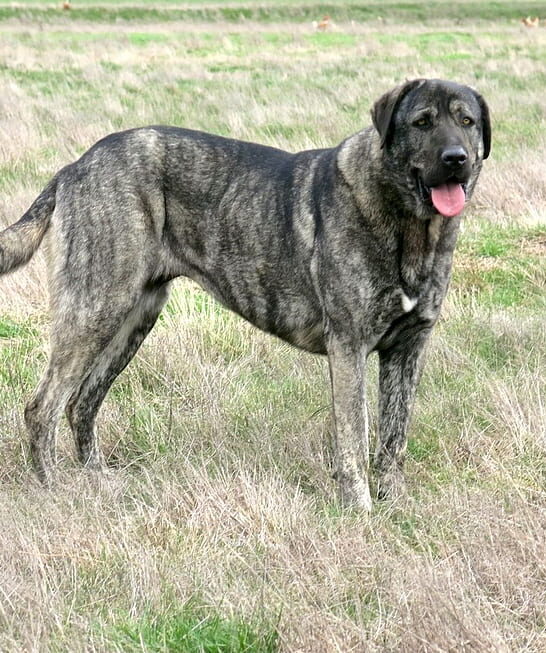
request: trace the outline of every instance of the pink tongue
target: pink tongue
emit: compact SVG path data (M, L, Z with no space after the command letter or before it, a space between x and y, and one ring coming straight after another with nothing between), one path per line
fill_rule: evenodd
M461 184L450 182L431 188L431 198L434 206L440 214L446 217L452 217L459 214L463 210L465 202L465 193Z

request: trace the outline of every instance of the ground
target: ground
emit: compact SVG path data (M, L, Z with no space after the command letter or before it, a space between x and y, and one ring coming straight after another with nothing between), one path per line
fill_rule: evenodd
M430 347L410 434L407 470L410 497L402 504L377 503L370 518L339 508L331 475L331 427L329 387L325 362L268 337L221 308L195 285L180 280L153 334L110 393L100 417L100 441L114 473L105 479L86 475L77 467L66 425L59 434L60 470L57 488L47 492L33 481L22 415L23 404L37 382L47 356L47 287L42 253L25 269L0 281L0 651L281 651L544 651L546 647L546 334L543 323L546 306L546 106L546 4L539 2L331 2L327 5L306 1L142 2L73 0L70 11L53 2L0 2L0 225L17 220L53 173L109 132L138 125L170 123L295 150L329 146L370 123L369 107L379 95L404 79L420 76L450 79L476 87L490 103L494 141L458 245L452 285ZM373 363L369 383L373 423L376 368ZM537 15L543 20L538 28L526 28L519 19ZM331 17L325 33L314 27L327 13Z

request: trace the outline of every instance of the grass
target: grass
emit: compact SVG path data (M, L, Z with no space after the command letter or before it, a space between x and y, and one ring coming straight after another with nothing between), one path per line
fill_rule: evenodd
M93 22L116 21L148 22L171 21L239 22L248 20L266 22L294 21L301 22L315 20L325 14L333 15L338 22L384 20L395 22L442 20L517 20L523 16L539 14L545 5L539 0L510 2L502 1L449 3L444 0L429 2L400 2L393 0L362 3L358 0L347 2L336 0L325 3L288 0L263 2L256 0L210 3L202 0L195 0L184 7L175 6L174 0L159 4L132 3L127 0L120 2L95 2L84 0L73 3L73 10L62 12L59 5L55 6L45 0L27 0L14 5L8 0L1 0L0 5L0 20L17 19L23 21L66 21L81 20Z
M48 310L43 251L27 268L0 281L0 650L5 651L419 651L543 651L546 646L546 463L546 335L544 330L546 226L544 72L546 29L526 30L518 21L524 15L546 15L543 2L397 3L262 1L194 2L73 1L74 10L64 13L51 2L0 0L0 225L14 222L53 173L110 131L152 123L177 124L295 150L332 145L368 123L372 101L398 81L416 76L456 79L478 88L489 101L493 119L493 146L459 240L451 288L433 338L416 404L408 449L409 498L402 504L377 504L370 518L339 508L332 479L330 402L326 363L268 337L226 311L192 283L179 281L148 342L111 391L98 420L102 446L114 473L101 479L79 471L65 424L59 435L60 471L57 490L47 493L33 482L21 409L43 370L47 349ZM374 431L377 363L371 359L369 377L371 424ZM318 34L311 25L328 12L335 27Z
M476 301L482 306L491 308L502 307L520 308L531 307L537 310L544 309L546 280L543 262L546 239L546 231L543 226L527 228L516 226L501 229L487 222L480 230L463 238L458 251L454 277L460 286L459 295L467 300Z
M160 617L155 614L142 616L137 620L128 618L126 623L118 623L114 631L114 646L127 653L145 650L151 653L179 652L190 653L273 653L278 650L278 638L275 630L271 629L266 632L257 632L248 624L244 622L224 619L210 610L196 607L192 605L186 605L183 609Z

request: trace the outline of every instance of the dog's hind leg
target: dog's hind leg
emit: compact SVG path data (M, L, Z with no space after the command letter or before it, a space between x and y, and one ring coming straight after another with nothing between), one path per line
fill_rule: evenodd
M38 478L45 484L49 484L55 460L55 439L58 422L71 395L77 390L93 368L97 357L117 331L127 311L116 314L106 319L104 315L87 315L82 319L73 319L72 324L65 317L53 326L51 334L51 352L47 368L33 396L25 408L25 419L30 438L31 455Z
M54 320L51 332L51 351L48 365L37 389L25 409L25 419L30 437L31 454L38 478L45 484L49 484L55 461L55 436L60 417L69 402L71 406L69 414L82 448L87 448L87 454L79 453L86 463L92 453L99 456L92 436L84 437L84 414L90 416L91 432L94 416L111 382L128 362L151 327L166 298L166 287L163 291L141 289L135 284L132 290L112 300L113 294L109 288L103 288L102 298L96 288L91 301L78 285L76 292L68 287L53 296ZM91 408L85 410L86 400ZM89 399L95 392L97 397Z
M96 416L105 397L115 379L130 362L142 343L153 327L168 297L169 283L163 283L155 287L147 289L129 313L115 335L98 357L92 370L69 399L66 410L68 420L74 436L78 457L81 463L90 469L102 469L104 465L98 443L95 426Z

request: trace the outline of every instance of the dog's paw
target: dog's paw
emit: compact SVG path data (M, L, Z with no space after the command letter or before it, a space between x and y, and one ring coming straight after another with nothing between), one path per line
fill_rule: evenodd
M370 513L372 509L372 501L368 483L362 479L358 479L350 481L340 482L340 493L341 503L344 508L353 508L361 511L365 513Z
M104 456L99 450L96 450L86 456L80 455L80 461L82 464L85 471L93 473L104 474L106 475L111 473Z
M104 463L101 465L85 466L84 469L85 472L84 477L85 481L93 491L101 491L103 490L109 492L116 489L122 481L122 475L118 474L116 470L109 467Z
M407 497L407 491L405 479L403 472L399 469L392 469L383 473L379 477L377 487L377 499L382 500L395 501L402 500Z

